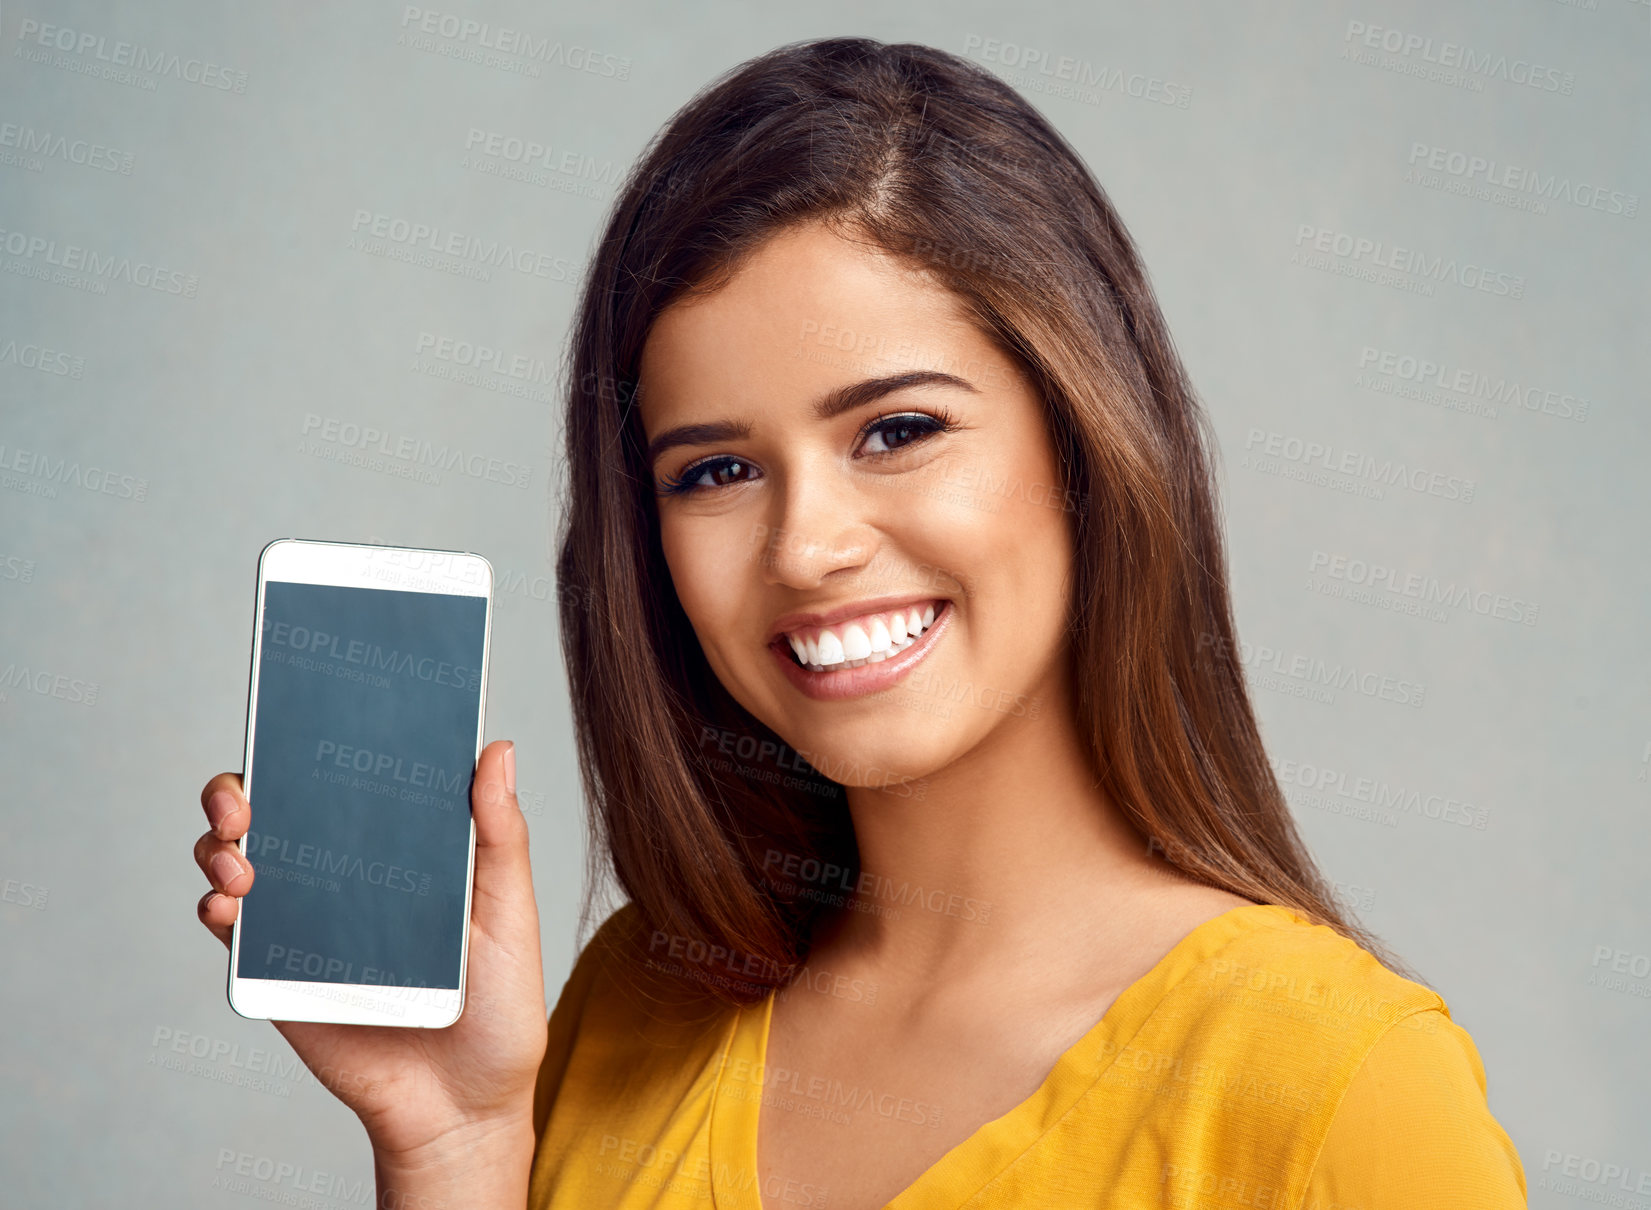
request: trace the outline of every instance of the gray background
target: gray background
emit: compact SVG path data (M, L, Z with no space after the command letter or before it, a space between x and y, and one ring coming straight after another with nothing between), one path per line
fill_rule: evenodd
M292 1188L295 1177L222 1186L244 1154L360 1182L337 1205L371 1203L371 1160L356 1119L310 1079L270 1025L237 1019L224 1000L225 952L192 918L205 883L190 857L206 778L240 766L256 555L270 538L294 536L478 550L499 572L487 733L516 739L542 916L547 989L554 998L576 952L582 842L570 724L550 576L558 432L553 386L492 371L458 382L430 342L466 341L557 369L580 273L622 171L680 103L726 67L792 39L849 32L963 52L1022 87L1085 156L1135 236L1219 437L1237 610L1267 740L1312 848L1351 906L1438 987L1486 1062L1491 1107L1522 1152L1534 1207L1571 1207L1651 1171L1651 879L1646 534L1647 73L1651 8L1629 0L1420 3L1097 3L618 6L467 3L438 11L550 37L597 66L469 62L462 38L405 39L404 5L6 3L0 21L0 742L8 784L0 827L1 1162L8 1205L252 1205ZM358 211L513 243L548 257L543 276L495 268L486 282L351 247ZM1432 494L1257 460L1270 434L1474 481L1472 500ZM1302 229L1488 268L1520 298L1409 274L1392 283L1357 277L1370 256L1301 261ZM525 488L451 470L423 482L404 458L352 466L347 424L520 464ZM33 237L194 276L192 297L81 273L59 283ZM1345 558L1485 596L1409 614L1327 572ZM1537 171L1538 192L1475 195L1479 177L1411 171L1435 149ZM1060 96L1026 55L1074 58L1090 79L1172 83L1184 109L1103 87ZM1311 687L1299 661L1420 685L1419 704ZM466 153L473 131L549 144L552 166L509 180L504 159ZM1422 39L1459 44L1493 65L1458 82L1430 79ZM95 40L137 43L159 69L102 79ZM58 461L113 473L109 492L52 478ZM1407 358L1443 365L1446 384L1414 397ZM1428 809L1370 808L1360 779L1421 803ZM180 77L192 59L232 72L229 91ZM42 47L27 21L66 28L73 51ZM1603 209L1555 195L1564 182L1606 190ZM1364 46L1360 25L1397 31L1395 54ZM1615 1166L1629 1173L1608 1185L1565 1176ZM1515 82L1530 62L1563 92ZM1477 402L1461 381L1519 398Z

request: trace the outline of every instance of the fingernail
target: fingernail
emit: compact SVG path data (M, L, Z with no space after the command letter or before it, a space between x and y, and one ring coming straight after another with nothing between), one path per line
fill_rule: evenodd
M504 780L507 793L515 795L515 779L516 775L514 751L514 743L510 741L503 757Z
M207 810L210 826L215 833L223 820L235 811L238 805L233 795L225 789L214 793L208 801Z
M240 875L243 871L234 856L227 852L221 852L212 859L211 867L221 887L227 888L234 879Z

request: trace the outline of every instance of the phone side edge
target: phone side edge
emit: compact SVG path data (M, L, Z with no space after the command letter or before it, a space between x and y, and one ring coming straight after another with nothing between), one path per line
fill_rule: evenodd
M491 657L491 631L495 599L495 577L491 562L478 552L462 552L479 560L486 573L486 591L484 595L484 617L481 673L478 691L477 725L473 766L478 762L485 745L487 698ZM468 868L464 909L464 928L459 967L458 995L453 1017L442 1028L455 1024L463 1014L467 1002L468 986L468 960L474 895L477 831L472 808L470 816Z
M277 538L265 544L258 555L254 594L254 620L253 639L249 653L249 670L241 781L244 795L252 763L258 681L258 666L261 653L262 625L267 577L267 565L271 552L277 547L296 540L289 538ZM235 995L241 932L241 920L245 902L244 897L238 901L236 918L231 927L231 940L226 978L226 1001L236 1014L248 1020L266 1020L270 1018L251 1016L236 1003ZM245 832L236 844L242 855L246 856L247 838Z

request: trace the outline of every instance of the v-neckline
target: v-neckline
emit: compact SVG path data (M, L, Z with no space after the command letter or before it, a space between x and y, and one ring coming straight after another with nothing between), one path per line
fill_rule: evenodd
M1171 991L1188 974L1247 929L1268 919L1293 918L1294 912L1282 905L1253 903L1234 907L1197 925L1166 952L1150 970L1120 993L1099 1020L1058 1058L1046 1077L1029 1097L958 1142L885 1205L885 1210L913 1210L962 1205L1047 1133L1098 1080ZM762 1099L730 1095L725 1074L732 1063L759 1072L766 1060L774 997L771 992L761 1003L737 1010L720 1053L708 1127L711 1193L714 1210L775 1210L761 1200L757 1148ZM935 1196L944 1190L949 1195L944 1204Z

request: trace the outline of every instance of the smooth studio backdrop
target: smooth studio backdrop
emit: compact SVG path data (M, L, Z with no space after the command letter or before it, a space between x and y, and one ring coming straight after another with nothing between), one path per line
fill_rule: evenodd
M1647 691L1647 316L1651 7L1629 0L1360 3L662 4L397 3L212 5L5 0L0 7L0 825L0 1164L7 1205L247 1206L302 1195L341 1207L371 1204L371 1155L355 1118L315 1084L271 1025L237 1018L224 1000L226 953L193 918L205 881L190 858L207 777L241 765L256 556L270 539L292 536L478 550L498 571L487 733L517 740L552 1001L576 955L583 832L551 570L560 444L556 379L580 276L623 171L678 105L726 68L787 41L839 33L927 43L974 59L1022 89L1088 161L1133 233L1217 434L1239 630L1268 746L1310 845L1348 904L1432 982L1479 1045L1493 1109L1522 1152L1534 1207L1651 1206L1651 703Z

